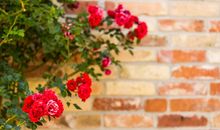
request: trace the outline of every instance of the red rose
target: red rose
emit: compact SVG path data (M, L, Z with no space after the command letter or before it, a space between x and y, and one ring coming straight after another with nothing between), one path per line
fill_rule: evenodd
M54 91L50 90L51 89L48 89L44 90L42 98L46 103L50 100L58 100L58 98Z
M39 121L41 117L45 115L45 111L46 105L44 101L42 100L39 100L35 101L32 105L32 107L29 112L29 117L32 122L38 122Z
M60 117L64 110L63 104L62 104L61 100L57 100L56 104L57 103L59 107L59 108L56 114L55 115L56 117Z
M46 105L46 111L47 115L59 117L62 113L64 109L63 108L62 102L59 100L53 101L55 100L49 100Z
M109 17L114 18L115 18L115 12L111 10L108 10L107 12Z
M83 73L82 76L78 77L77 77L76 81L78 86L79 85L80 86L82 84L86 84L90 87L92 83L92 81L88 74L87 73Z
M117 12L121 12L123 8L123 5L121 4L119 4L117 8L114 10Z
M96 14L99 10L100 8L96 6L90 5L89 5L87 9L90 14Z
M92 89L91 91L91 87L86 84L83 84L79 86L78 91L78 95L82 100L83 102L87 101L85 100L88 99L90 96Z
M140 22L138 26L135 30L135 33L138 39L141 39L147 34L148 30L146 23L142 22L141 23Z
M136 17L134 16L130 16L130 17L126 23L125 23L124 27L129 29L130 28L132 27L136 19Z
M108 67L111 63L111 59L108 57L104 57L102 60L102 66L103 68Z
M32 107L32 105L34 102L35 101L38 99L40 99L42 95L40 94L35 94L33 95L27 96L25 100L24 99L24 104L22 108L23 111L27 113L29 112Z
M48 115L51 116L59 117L62 113L64 109L63 108L62 102L59 100L54 91L47 89L48 90L44 90L43 94L34 94L29 96L25 99L24 104L22 110L27 113L28 113L29 117L32 122L38 122L42 116Z
M106 75L110 75L112 73L111 70L107 69L106 68L105 73Z
M76 80L75 82L72 78L71 80L68 80L67 85L68 90L73 91L75 91L77 87L77 85Z
M115 19L116 23L120 26L124 25L126 22L127 24L127 20L128 21L130 16L128 14L122 13L117 13L115 17Z
M99 25L100 24L102 20L102 16L97 14L94 14L90 15L88 20L91 27L95 27Z

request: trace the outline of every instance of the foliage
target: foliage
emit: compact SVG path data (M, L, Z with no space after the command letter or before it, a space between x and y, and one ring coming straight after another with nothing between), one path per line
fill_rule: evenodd
M45 118L41 118L39 122L31 122L26 113L22 111L23 102L26 97L34 92L30 90L25 75L27 68L34 65L37 68L46 65L48 66L47 70L43 76L45 78L46 84L42 84L37 87L38 92L42 92L46 89L55 87L59 89L62 97L73 96L72 92L66 87L66 83L73 75L84 72L89 74L98 80L102 73L95 71L97 66L101 70L106 72L106 74L110 74L110 71L108 67L111 64L119 65L119 61L113 57L113 53L119 54L121 48L127 50L132 54L133 44L135 43L139 43L141 38L135 38L133 39L135 31L137 33L138 29L129 28L127 30L133 37L122 31L123 27L115 24L115 18L108 16L105 17L99 16L103 19L94 26L91 26L91 19L89 22L88 17L95 14L83 12L75 17L65 17L65 23L58 22L60 18L64 17L64 12L62 8L55 6L50 0L5 0L0 2L0 88L0 129L8 130L11 129L19 130L23 124L28 128L33 129L45 122ZM74 73L59 75L57 68L64 65L71 60L73 72ZM67 102L68 106L80 109L79 105ZM74 61L73 57L80 56L81 61ZM74 4L72 0L63 0L60 2L70 2ZM102 37L108 35L108 39ZM101 12L97 15L103 15ZM141 29L140 32L144 32Z

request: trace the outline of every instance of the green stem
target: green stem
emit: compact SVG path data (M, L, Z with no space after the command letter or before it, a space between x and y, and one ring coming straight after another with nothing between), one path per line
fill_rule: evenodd
M5 125L9 122L15 118L17 117L15 115L11 117L12 118L7 119L5 123L4 124L0 126L0 130L2 130L4 126Z
M0 11L6 15L8 15L8 13L4 10L1 8L0 7Z
M7 42L7 39L11 31L15 25L17 21L19 15L17 15L14 20L12 25L10 27L5 39L0 42L0 46L6 42Z

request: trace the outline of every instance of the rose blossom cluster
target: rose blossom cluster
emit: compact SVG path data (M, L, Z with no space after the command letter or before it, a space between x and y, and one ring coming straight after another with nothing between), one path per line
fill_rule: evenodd
M47 89L46 91L45 89L43 93L36 93L32 95L27 96L25 100L24 99L24 104L22 108L23 111L27 113L28 113L29 117L32 122L37 122L39 121L41 117L46 116L58 117L62 114L64 109L61 100L59 100L54 91Z
M103 16L104 11L100 8L99 7L90 5L90 7L89 5L87 9L89 14L88 20L91 27L96 27L97 26L102 22Z
M108 66L110 66L111 62L111 59L108 57L103 57L102 59L102 63L101 64L103 69L104 67L105 71L105 72L106 75L110 75L111 74L111 70L110 69L106 69Z
M138 17L131 14L129 10L125 10L122 5L120 5L114 10L108 10L108 12L107 12L109 17L114 19L117 24L117 25L122 26L127 29L128 29L132 28L136 23L137 27L134 31L135 32L130 31L128 34L129 37L132 41L134 38L135 37L139 38L137 39L142 39L146 34L147 36L148 28L145 22L143 22L139 21Z
M87 98L88 99L89 98L92 90L91 87L92 81L88 74L87 73L83 73L83 74L75 79L76 80L72 79L68 80L66 85L67 85L68 90L72 91L73 92L77 92L79 97L85 102Z

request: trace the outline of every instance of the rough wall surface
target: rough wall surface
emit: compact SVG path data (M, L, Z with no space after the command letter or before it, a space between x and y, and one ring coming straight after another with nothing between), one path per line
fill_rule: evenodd
M124 52L118 57L123 63L123 69L113 68L113 75L104 77L102 81L93 84L93 95L85 104L76 99L68 99L73 102L77 102L84 110L78 111L71 108L66 108L65 115L58 120L50 122L44 126L41 130L178 130L220 130L220 32L220 0L103 0L93 1L81 1L81 7L91 4L98 4L107 9L113 9L117 4L121 3L135 14L148 23L149 29L149 36L145 38L141 44L135 47L135 54L133 57ZM35 86L38 82L44 82L35 75L29 79L31 86ZM70 16L73 12L67 9ZM68 68L63 69L68 71Z

